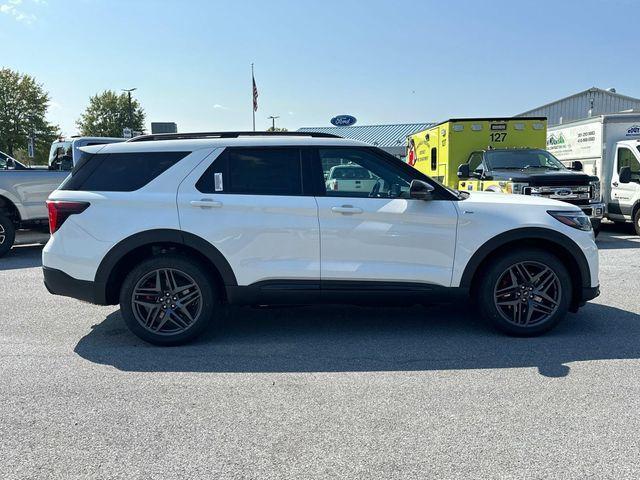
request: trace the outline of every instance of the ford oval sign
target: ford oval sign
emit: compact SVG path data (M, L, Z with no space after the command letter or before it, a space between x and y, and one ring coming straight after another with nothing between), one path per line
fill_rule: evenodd
M330 122L333 125L339 127L346 126L350 126L354 125L357 121L358 120L354 117L350 115L340 115L333 117Z

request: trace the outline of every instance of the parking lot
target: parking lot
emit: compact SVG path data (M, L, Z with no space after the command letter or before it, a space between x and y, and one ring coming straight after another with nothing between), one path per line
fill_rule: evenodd
M304 307L285 309L233 308L221 324L193 345L164 349L145 344L126 330L116 307L98 307L46 293L40 267L41 246L21 245L0 261L0 478L320 478L637 478L640 474L640 304L640 240L628 230L608 224L599 239L602 295L545 337L526 339L505 337L486 328L467 305L377 309L350 307Z

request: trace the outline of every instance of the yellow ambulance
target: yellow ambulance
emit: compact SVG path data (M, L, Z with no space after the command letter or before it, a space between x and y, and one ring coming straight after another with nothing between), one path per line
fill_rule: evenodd
M505 191L505 182L486 175L474 175L473 173L482 154L488 150L524 148L533 149L546 149L546 139L547 121L545 117L528 117L512 118L484 118L450 119L408 137L407 163L449 187L464 190L494 190ZM471 168L470 178L458 178L459 165L468 164Z

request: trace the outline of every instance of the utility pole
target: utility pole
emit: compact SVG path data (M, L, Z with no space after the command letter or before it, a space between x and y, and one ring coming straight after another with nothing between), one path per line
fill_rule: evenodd
M272 121L272 131L275 131L275 120L281 117L277 116L270 116L266 118L273 120Z
M132 105L131 92L132 92L138 89L137 88L134 88L130 89L122 89L122 91L127 92L128 96L128 111L129 109L128 116L129 123L128 127L133 130L133 112Z

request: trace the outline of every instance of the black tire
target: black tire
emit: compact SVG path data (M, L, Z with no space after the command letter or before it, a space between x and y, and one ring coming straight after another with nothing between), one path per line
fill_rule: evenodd
M591 221L594 234L594 235L596 238L599 234L601 230L601 220L599 219L592 219Z
M15 227L11 219L4 215L0 214L0 257L4 256L12 247L14 243L15 239Z
M567 269L557 257L545 251L531 248L513 251L490 261L481 272L475 293L475 299L483 316L497 329L508 334L518 336L537 336L550 330L565 316L570 304L572 295L572 283ZM525 281L518 283L520 279L524 279L526 274L533 275L530 279L546 271L545 267L550 270L542 276L542 285ZM524 267L531 271L521 274L516 271L518 281L514 281L509 269ZM549 302L540 295L555 299L555 303ZM539 292L546 287L548 288L545 293ZM511 283L518 285L514 288L510 287ZM544 308L549 311L536 310ZM515 317L521 319L516 322Z
M640 208L637 208L633 216L634 228L637 235L640 236Z
M163 255L142 261L127 275L120 292L120 306L123 319L130 330L142 340L156 345L169 346L187 343L203 333L214 317L221 313L221 298L215 281L192 259L178 255ZM163 272L170 271L173 278L172 283L178 287L172 290L168 287L167 274L161 274L160 287L156 293L157 271ZM180 288L184 288L174 297L165 297L168 291L178 292ZM143 316L149 318L147 326L143 325ZM134 304L134 291L141 292L136 295L138 301ZM193 302L193 297L199 294L199 299ZM185 300L184 304L190 303L185 308L180 300ZM142 288L152 286L154 291L150 288Z

